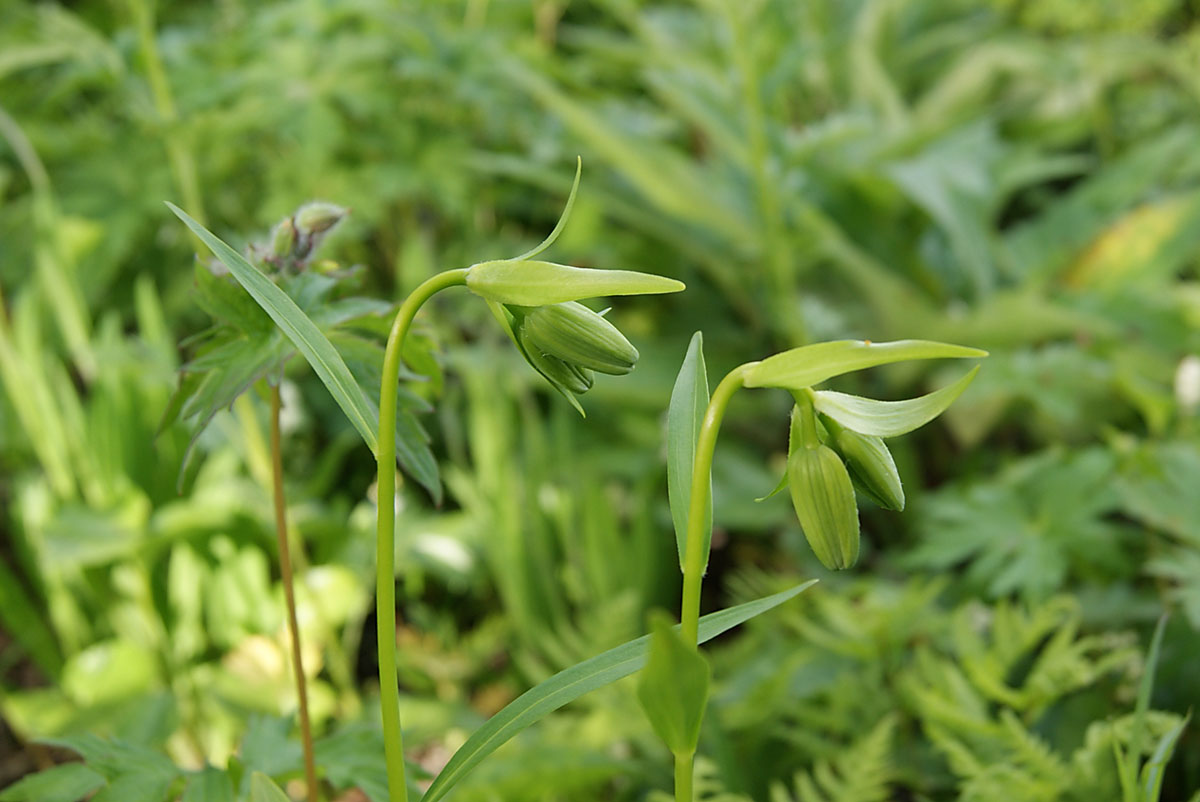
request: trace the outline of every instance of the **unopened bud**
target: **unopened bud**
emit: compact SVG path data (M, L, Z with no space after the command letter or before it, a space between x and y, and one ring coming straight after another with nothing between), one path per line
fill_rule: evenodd
M824 422L830 437L830 443L844 460L854 485L858 490L884 508L899 511L904 509L905 499L900 477L890 450L880 437L862 434L841 426L827 418Z
M822 564L830 570L844 569L853 565L858 558L860 537L858 514L852 483L846 468L837 453L826 445L808 446L793 437L793 445L788 456L787 475L790 494L807 541ZM793 428L797 424L793 413Z
M297 241L297 233L292 218L288 217L279 222L272 231L270 248L272 257L276 259L284 259L292 255Z
M325 202L311 202L298 209L294 217L296 228L305 236L309 237L327 232L348 215L349 210L343 207Z
M552 382L577 395L583 394L593 386L593 376L590 370L564 361L554 356L544 353L540 347L530 339L522 327L518 334L522 346L530 363L544 376Z
M575 301L533 308L525 317L524 331L529 340L546 354L568 363L611 375L622 375L628 373L637 361L639 355L636 349L621 333L618 329L598 314Z

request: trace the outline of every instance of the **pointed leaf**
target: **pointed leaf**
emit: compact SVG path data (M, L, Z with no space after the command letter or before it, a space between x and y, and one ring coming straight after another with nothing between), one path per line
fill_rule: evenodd
M873 343L869 341L843 340L805 346L774 355L754 365L745 375L745 387L776 387L797 390L812 386L835 376L862 369L906 360L945 358L977 358L987 356L987 352L974 348L921 340L905 340L882 343Z
M646 666L640 675L637 692L639 701L654 730L675 755L694 754L699 738L701 725L708 697L711 670L707 661L697 648L685 642L666 615L654 616Z
M320 330L300 309L292 299L242 256L173 204L167 203L169 207L213 252L254 299L275 322L306 359L373 452L377 450L376 426L378 414L359 388L339 354Z
M468 288L482 297L497 302L530 307L574 301L600 296L658 294L683 291L686 285L673 279L634 271L581 268L540 261L496 260L477 264L471 267L466 280Z
M643 636L562 671L523 694L490 719L471 736L449 761L422 798L422 802L436 802L485 758L525 728L566 704L589 692L630 675L645 666L650 637ZM704 616L699 623L699 642L705 642L742 623L783 603L815 584L813 580L776 594Z
M1142 782L1144 793L1143 798L1145 802L1158 802L1163 781L1165 768L1172 756L1177 742L1190 720L1190 714L1161 737L1148 761L1143 769Z
M699 431L710 399L703 349L703 340L701 332L696 332L691 340L675 383L670 400L667 419L667 471L669 503L676 536L681 570L683 566L686 545L687 525L691 496L692 473ZM711 494L710 490L704 529L705 537L703 547L705 567L710 549L712 512Z
M539 254L551 246L559 236L568 222L576 197L580 181L582 162L581 157L577 157L577 169L570 193L560 217L551 233L538 245L515 258L516 261L525 261Z
M979 370L978 365L956 382L941 389L920 397L901 401L882 401L831 391L814 391L813 396L815 409L850 430L861 434L882 437L892 437L912 431L929 422L943 412L966 388Z

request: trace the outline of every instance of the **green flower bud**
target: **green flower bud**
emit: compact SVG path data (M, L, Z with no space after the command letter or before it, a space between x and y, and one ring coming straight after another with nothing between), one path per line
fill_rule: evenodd
M297 232L291 217L284 219L276 225L271 234L270 249L272 257L277 260L284 259L292 255L297 243Z
M856 502L852 482L845 466L836 452L824 445L805 445L804 438L796 436L800 409L793 411L793 435L788 457L787 478L791 497L806 538L817 557L826 568L833 570L848 568L856 562L859 553L860 533Z
M621 333L618 329L598 314L575 301L533 308L525 317L523 331L528 340L545 354L575 365L611 375L622 375L628 373L637 361L639 355L636 349Z
M311 202L298 209L294 218L296 228L306 237L322 234L331 229L349 214L349 210L343 207L325 202Z
M889 449L880 437L862 434L841 426L831 419L822 419L830 436L829 442L845 461L853 483L858 490L884 508L899 511L904 510L905 498L899 474Z
M553 383L572 393L581 395L593 386L593 375L590 370L564 361L554 356L545 354L537 344L531 341L522 326L518 333L521 345L529 362L536 370Z

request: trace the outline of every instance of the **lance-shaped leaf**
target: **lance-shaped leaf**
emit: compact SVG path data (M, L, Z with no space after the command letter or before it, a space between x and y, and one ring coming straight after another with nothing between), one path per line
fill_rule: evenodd
M703 341L701 332L696 332L691 340L673 389L669 404L667 420L667 470L669 504L676 536L681 571L684 563L694 458L701 425L710 397L703 351ZM712 509L710 490L705 522L703 550L705 566L710 548Z
M683 291L684 283L665 277L632 271L582 268L541 261L496 260L476 264L471 267L466 280L468 288L482 297L495 302L531 307L573 301L602 296L658 294Z
M843 340L805 346L774 355L755 364L745 373L744 384L748 387L776 387L794 390L804 389L833 377L858 370L890 363L921 359L950 358L977 358L986 356L988 352L978 349L937 342L917 340L905 340L881 343L853 340Z
M377 451L376 425L379 416L356 382L339 354L313 321L307 317L292 299L241 255L172 203L167 203L168 207L205 243L238 281L279 327L309 363L372 451Z
M669 616L661 615L653 618L648 660L645 669L640 675L637 693L639 701L654 730L675 755L694 754L699 738L701 725L708 698L711 670L707 661L697 648L685 642L679 632L671 627Z
M816 391L812 393L815 409L847 428L861 434L882 437L892 437L912 431L927 423L940 414L964 391L979 370L977 366L959 380L948 386L920 397L901 401L882 401L831 391Z
M566 669L523 694L486 722L460 747L422 797L422 802L435 802L443 797L464 777L485 758L524 729L564 705L591 691L626 677L642 668L646 662L650 636L643 636ZM698 641L705 642L730 629L785 602L815 584L815 579L782 592L705 616L699 620Z
M265 774L256 771L252 774L250 790L250 802L290 802L289 797Z

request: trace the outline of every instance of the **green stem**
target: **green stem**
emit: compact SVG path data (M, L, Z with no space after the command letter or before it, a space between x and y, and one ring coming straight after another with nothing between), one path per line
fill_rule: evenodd
M697 647L701 586L708 556L704 548L706 515L711 499L711 472L716 440L724 413L733 394L744 385L745 374L755 363L749 363L736 368L726 375L714 390L702 421L694 457L685 550L683 586L681 608L681 632L685 642ZM675 755L675 802L691 802L692 796L694 753Z
M418 310L435 293L448 287L465 285L468 269L458 269L437 274L419 285L403 302L396 316L386 345L380 400L380 418L378 430L377 468L377 623L380 693L390 802L408 802L401 726L399 714L395 620L395 497L396 453L395 440L398 384L403 341Z
M272 478L274 509L282 581L290 635L292 659L297 689L301 735L302 739L308 802L317 802L318 788L311 724L309 714L306 678L303 665L286 519L286 502L284 493L280 419L281 399L279 385L270 385L270 444L272 460Z

